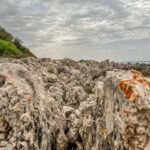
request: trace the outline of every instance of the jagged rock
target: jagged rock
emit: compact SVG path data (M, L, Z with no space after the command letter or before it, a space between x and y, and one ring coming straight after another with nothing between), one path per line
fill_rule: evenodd
M137 149L142 149L146 150L150 149L149 131L150 121L150 79L146 78L138 72L134 71L117 71L115 72L108 72L106 79L104 83L104 90L103 99L105 102L105 114L106 132L104 138L107 140L109 137L109 144L111 145L111 149L117 150L118 149L124 149L128 150Z
M53 83L57 82L57 76L54 74L50 74L48 78L47 77L47 82L49 82Z
M28 71L27 65L14 64L9 63L5 63L0 66L1 72L5 77L6 81L2 88L0 88L0 112L1 110L0 117L0 135L1 139L0 144L0 149L4 150L19 149L28 149L32 150L41 149L51 149L53 141L56 137L54 137L58 130L63 131L63 124L65 124L65 120L63 121L64 118L61 113L59 109L59 105L56 101L52 103L50 94L44 89L44 83L40 74L33 71ZM60 119L56 119L59 115Z
M61 134L60 132L57 138L56 145L56 150L66 150L68 147L68 141L64 133L62 132Z
M143 64L122 64L111 62L107 60L103 62L85 61L76 62L70 59L57 60L45 59L25 58L23 59L0 59L0 129L0 150L74 150L130 150L137 149L150 150L149 134L150 118L150 79L143 76L138 72L130 69L137 69L147 73L150 71L150 66Z
M74 110L74 108L69 106L63 106L63 110L66 117L67 119L70 115Z
M76 86L74 87L67 87L66 90L66 98L67 104L74 107L79 106L79 104L87 98L87 96L82 87Z

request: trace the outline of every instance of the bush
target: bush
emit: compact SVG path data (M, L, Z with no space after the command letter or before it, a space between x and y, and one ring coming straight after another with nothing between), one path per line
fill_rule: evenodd
M24 56L23 55L23 53L18 49L16 47L13 43L4 41L2 40L0 40L0 56L5 57L5 56L10 57L17 57L15 58L20 57Z
M31 53L29 49L22 45L22 41L18 38L14 38L11 34L7 32L4 28L0 27L0 41L1 39L0 46L0 57L13 57L18 58L31 56L32 57L36 57L35 55ZM6 42L8 43L4 43L4 41Z

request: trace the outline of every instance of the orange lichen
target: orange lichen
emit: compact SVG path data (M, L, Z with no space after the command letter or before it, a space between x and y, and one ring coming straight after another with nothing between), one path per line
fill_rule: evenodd
M136 81L142 84L144 84L145 81L141 79L137 80Z
M142 79L138 80L135 80L138 82L144 85L145 85L149 86L150 89L150 83L150 82L148 82L144 79L140 80Z
M148 85L150 89L150 82L147 82L146 78L145 80L145 76L135 71L131 71L133 74L133 79L134 79L138 82L145 85ZM140 77L142 79L137 79L137 77Z
M138 74L133 74L133 79L136 79L140 76Z
M140 98L140 96L138 95L136 95L133 100L135 101L136 100Z
M121 90L125 93L127 99L130 99L131 95L132 97L133 91L131 84L131 81L133 80L128 80L124 81L121 81L119 85Z
M101 131L102 136L104 136L107 131L105 130L107 129L105 129Z
M129 112L125 109L123 110L124 116L125 117L126 117L128 113Z
M145 78L145 76L143 75L140 76L143 78Z
M150 89L150 82L147 82L147 84L149 87Z
M125 108L123 111L126 115L128 112Z
M131 73L135 74L139 74L140 73L134 70L131 70Z
M149 83L142 74L138 72L132 70L131 72L133 75L133 79L131 80L120 81L119 86L120 88L124 93L128 101L128 103L131 97L134 93L133 89L133 85L137 83L135 82L138 82L144 85L145 85L149 86L150 89L150 81ZM139 99L139 97L141 96L137 95L131 100L135 100Z
M132 70L131 73L133 73L133 79L136 79L140 76L142 75L138 72Z

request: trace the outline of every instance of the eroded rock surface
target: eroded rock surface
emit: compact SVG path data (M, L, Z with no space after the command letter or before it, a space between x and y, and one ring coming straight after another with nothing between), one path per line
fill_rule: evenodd
M141 74L139 72L133 71L119 71L113 72L115 71L111 72L108 72L103 88L105 92L103 94L103 98L105 105L104 111L105 111L106 133L106 138L109 138L109 143L111 143L111 149L124 149L128 150L137 149L141 149L146 150L150 149L150 142L149 138L150 122L150 79L146 78Z
M140 64L121 64L110 62L107 60L102 62L88 61L83 61L77 62L70 59L59 60L43 59L28 58L20 60L10 59L0 59L0 143L0 150L119 150L150 150L150 141L149 137L150 129L150 79L145 77L139 72L135 71L135 69L148 74L150 68L148 65Z

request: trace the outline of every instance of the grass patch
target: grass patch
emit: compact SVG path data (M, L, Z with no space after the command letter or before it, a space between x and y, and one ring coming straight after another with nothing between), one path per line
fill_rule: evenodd
M66 101L66 92L64 90L62 97L63 100Z
M90 94L94 93L93 92L93 88L95 87L91 86L85 86L84 89L85 93Z
M54 70L52 69L51 69L47 71L51 74L54 74Z

